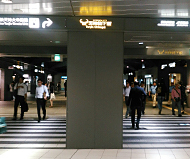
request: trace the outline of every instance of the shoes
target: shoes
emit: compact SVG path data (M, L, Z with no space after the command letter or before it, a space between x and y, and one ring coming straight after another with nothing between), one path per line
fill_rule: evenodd
M182 114L184 114L184 111L182 111Z
M139 129L139 123L136 123L136 128Z
M38 118L38 123L40 123L40 120Z
M23 120L23 117L20 117L20 120Z
M144 113L146 112L142 111L142 115L146 114Z
M153 108L156 108L156 106L153 106Z
M158 114L161 115L161 110L159 110Z
M179 113L178 117L182 117L181 113L180 115Z
M54 106L49 106L50 108Z
M46 116L43 116L43 120L45 120Z
M172 115L175 115L175 113L172 113Z
M12 120L17 120L17 118L15 117L13 117Z

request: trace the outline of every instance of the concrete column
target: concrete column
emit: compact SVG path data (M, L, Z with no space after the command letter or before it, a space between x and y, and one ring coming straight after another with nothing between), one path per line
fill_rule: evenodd
M188 59L187 64L187 85L190 85L190 61ZM190 94L189 92L187 99L187 107L190 107Z
M69 32L68 35L68 90L67 113L67 127L66 136L67 148L93 148L97 149L104 148L122 148L122 118L123 114L122 103L122 92L123 58L123 33L103 32Z

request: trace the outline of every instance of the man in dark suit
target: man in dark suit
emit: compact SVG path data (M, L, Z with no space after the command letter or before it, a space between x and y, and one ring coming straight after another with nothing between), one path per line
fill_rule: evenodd
M136 82L133 84L135 85L134 88L131 89L129 96L128 105L130 105L131 111L131 116L132 128L134 128L135 124L135 111L137 108L137 117L136 128L139 129L139 124L141 116L142 106L142 98L143 94L146 95L145 91L141 88L140 89L139 84L140 83Z

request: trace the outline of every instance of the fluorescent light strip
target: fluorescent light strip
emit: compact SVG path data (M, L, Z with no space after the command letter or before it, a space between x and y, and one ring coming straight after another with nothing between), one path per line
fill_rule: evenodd
M12 0L1 0L2 3L12 3Z

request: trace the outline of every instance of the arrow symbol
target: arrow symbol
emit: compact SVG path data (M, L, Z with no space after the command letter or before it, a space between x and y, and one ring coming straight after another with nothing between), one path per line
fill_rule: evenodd
M46 18L47 20L48 21L44 21L42 24L42 28L45 28L50 26L54 23L53 22L50 18Z

